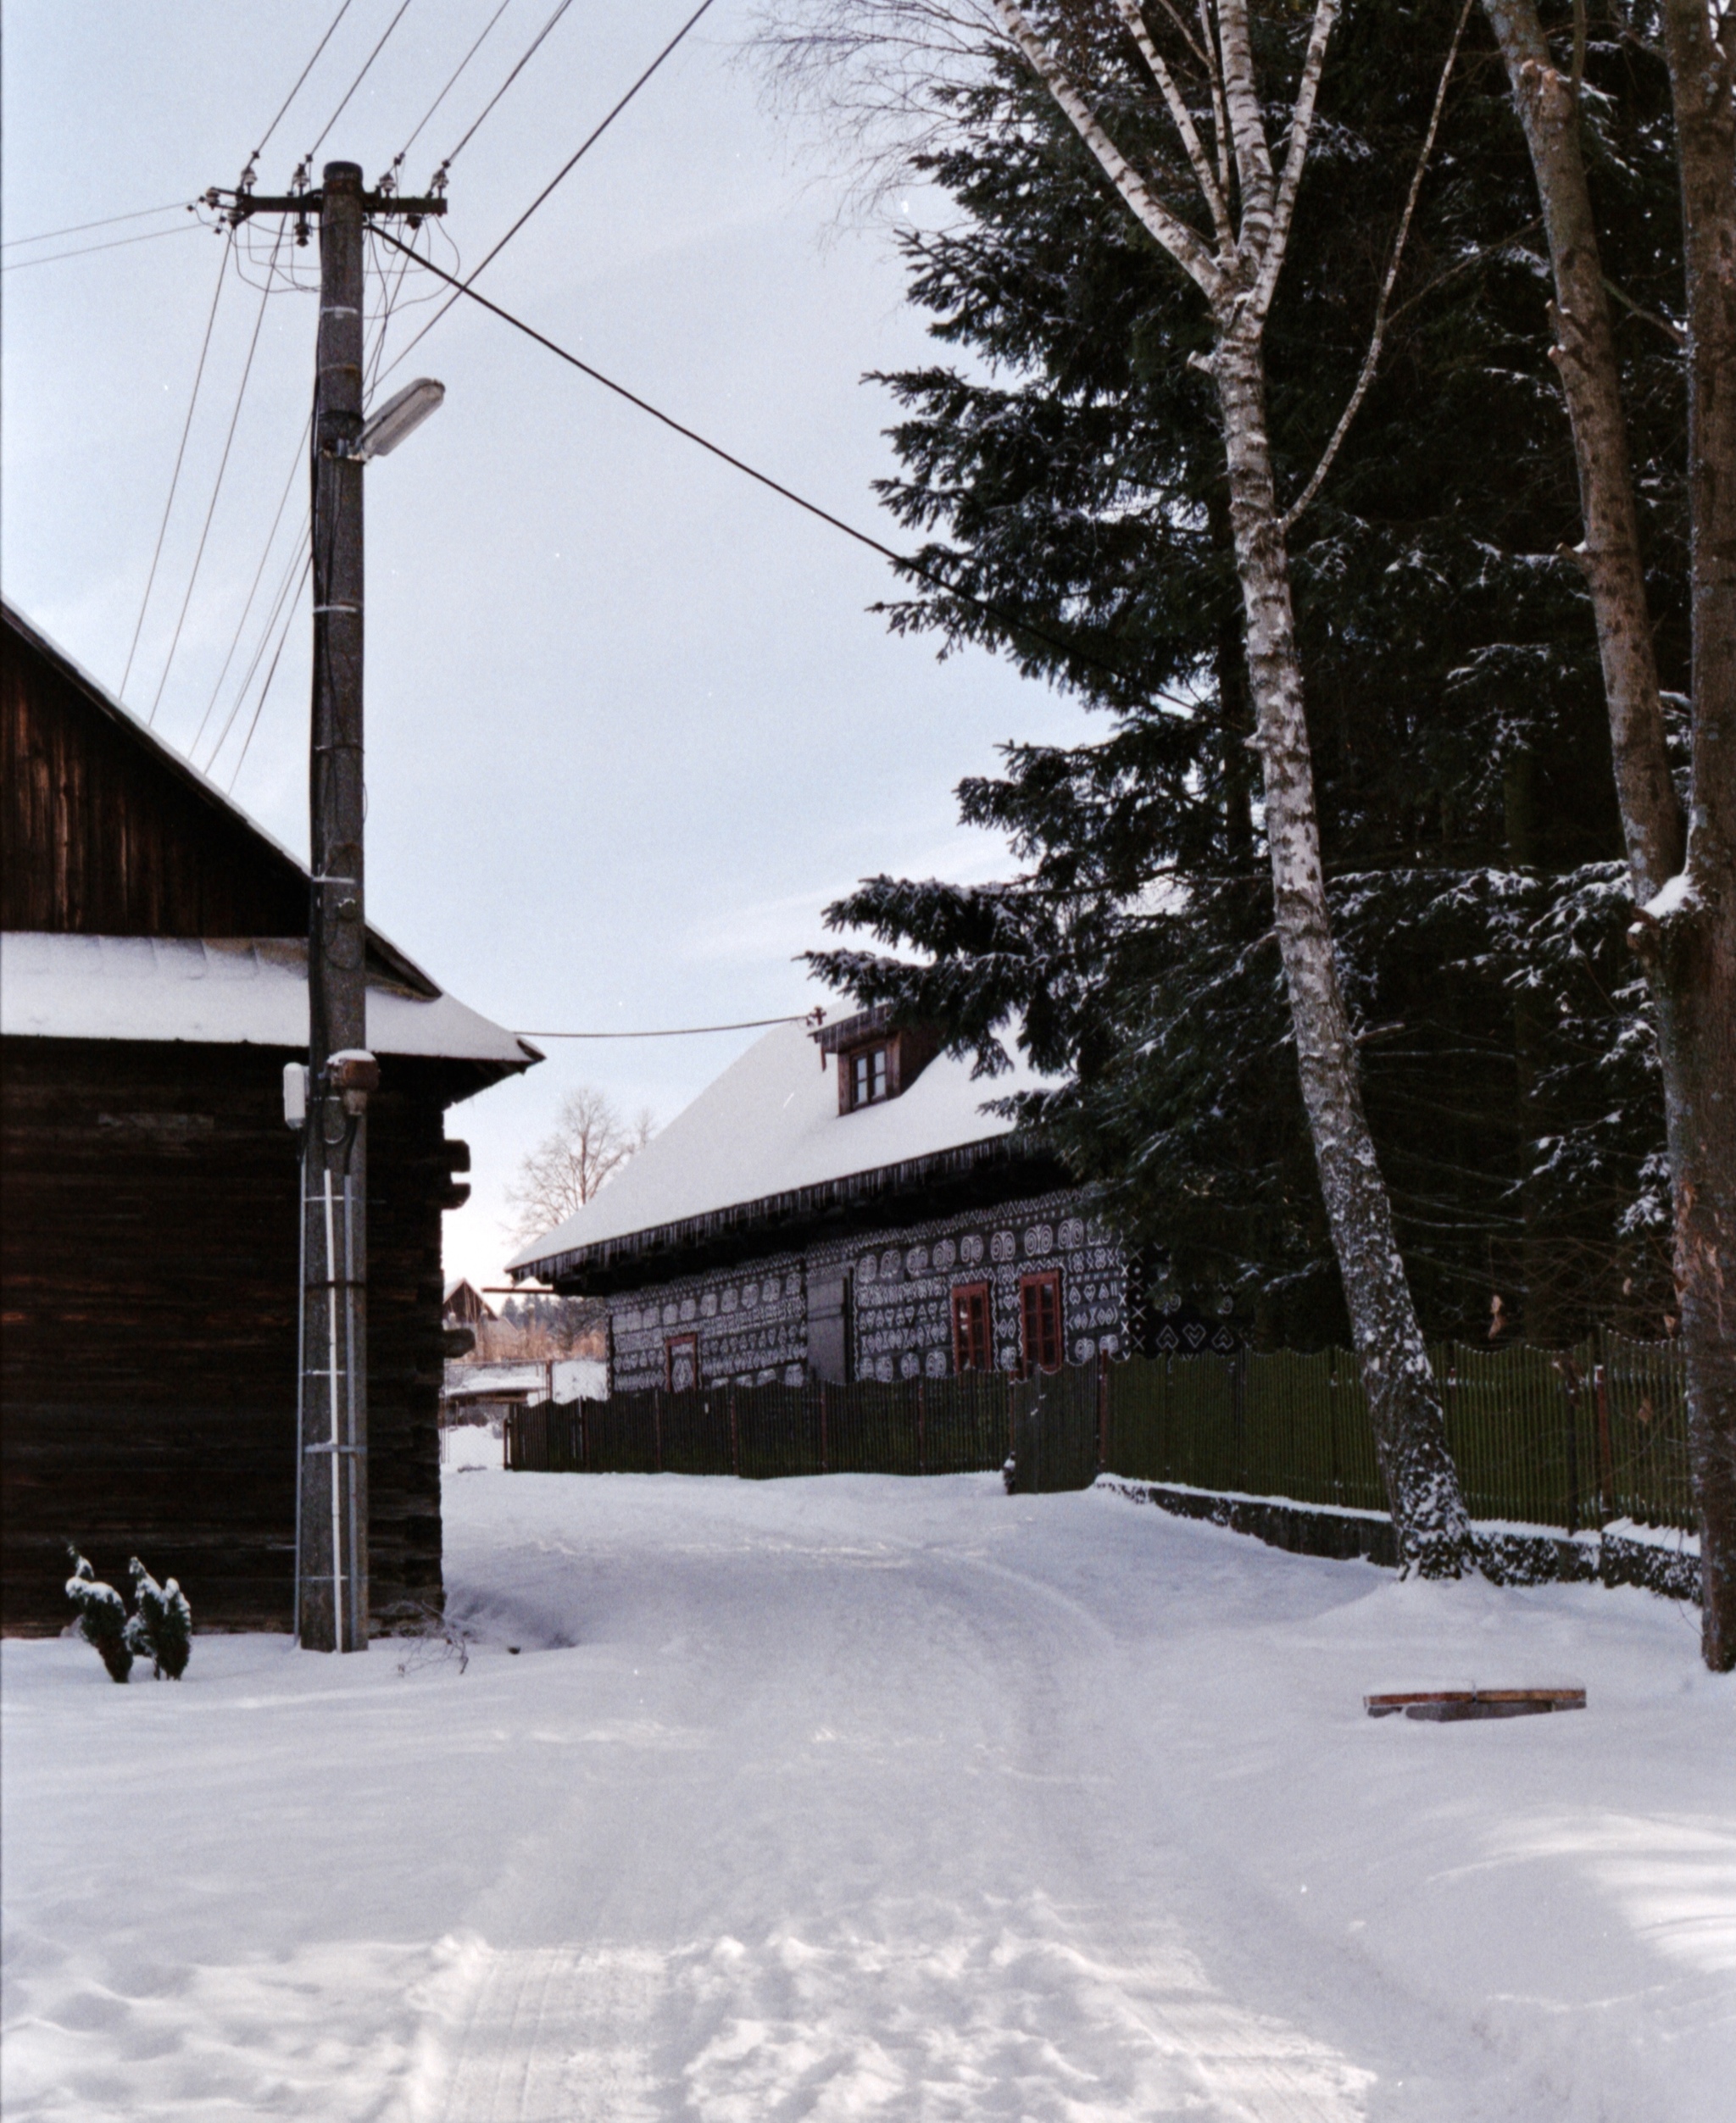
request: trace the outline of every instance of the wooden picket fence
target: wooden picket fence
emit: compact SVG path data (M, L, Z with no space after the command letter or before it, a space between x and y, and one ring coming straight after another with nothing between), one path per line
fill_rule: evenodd
M1360 1510L1384 1509L1366 1403L1354 1359L1343 1350L1104 1359L1022 1381L985 1372L884 1383L782 1385L620 1394L602 1402L551 1403L516 1410L507 1419L506 1465L520 1471L731 1475L752 1479L847 1472L919 1476L997 1470L1011 1456L1020 1490L1082 1489L1104 1470L1135 1479ZM1634 1342L1607 1331L1568 1351L1439 1345L1429 1353L1443 1394L1448 1435L1472 1516L1577 1531L1623 1518L1656 1526L1692 1526L1683 1356L1678 1344Z

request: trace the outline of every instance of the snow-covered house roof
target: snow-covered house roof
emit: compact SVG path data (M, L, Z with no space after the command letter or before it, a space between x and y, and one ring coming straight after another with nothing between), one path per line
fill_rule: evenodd
M1035 1086L1037 1080L1023 1070L988 1083L971 1078L969 1064L943 1055L927 1063L901 1095L846 1113L840 1110L836 1060L801 1024L779 1025L754 1043L569 1220L518 1252L508 1271L595 1290L643 1272L654 1262L660 1275L704 1255L720 1257L784 1242L804 1225L848 1218L871 1204L933 1191L938 1185L1004 1192L991 1173L1023 1172L1039 1158L1004 1116L983 1110L985 1101Z

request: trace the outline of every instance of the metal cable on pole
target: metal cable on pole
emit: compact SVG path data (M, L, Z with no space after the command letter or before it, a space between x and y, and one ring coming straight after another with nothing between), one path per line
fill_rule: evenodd
M309 151L307 159L309 165L383 48L411 4L413 0L401 0L401 3L336 108Z
M237 624L198 730L186 750L189 759L196 754L240 642L265 570L298 470L303 466L309 426L305 424Z
M136 210L77 225L70 225L30 236L8 238L0 242L0 251L43 242L177 210L191 213L195 211L196 203L178 199L153 208Z
M556 175L464 280L443 275L459 292L467 292L480 275L519 232L668 59L714 3L714 0L704 0L593 130ZM389 375L451 308L458 297L455 292L406 344L382 375Z
M446 83L406 140L393 161L394 169L401 165L411 147L468 67L480 48L511 3L511 0L499 0L499 4Z
M210 225L199 222L190 222L170 228L71 248L39 257L14 260L0 265L0 273L10 274L52 263L74 258L201 230Z
M196 408L215 319L234 242L233 231L222 249L216 286L204 330L190 400L178 448L168 495L153 552L141 607L116 697L123 701L152 594Z
M258 698L237 761L225 788L232 793L248 752L272 686L294 616L302 588L305 583L312 564L311 547L302 557L302 564L273 657Z
M454 147L441 163L437 175L442 176L512 85L571 4L571 0L559 0L557 6L537 35Z
M294 84L254 149L252 159L255 161L263 152L352 4L353 0L342 0L337 13Z
M1014 636L1023 635L1119 681L1127 675L1080 647L955 584L923 562L888 546L765 474L651 403L476 290L471 281L462 281L416 253L420 265L454 287L453 302L462 294L602 386L751 480L914 576L995 620ZM1193 714L1194 705L1156 688L1146 688L1144 697L1161 699L1177 711ZM381 240L403 251L409 248L384 230L376 231Z
M648 1030L588 1031L535 1030L515 1031L515 1037L588 1041L608 1040L635 1040L702 1036L776 1026L793 1023L818 1023L815 1011L762 1019L706 1025Z
M153 725L177 650L201 567L214 516L220 492L271 290L269 278L257 314L221 456L183 602L147 721L147 727ZM272 262L275 267L276 249L275 246ZM280 230L278 245L282 242Z
M216 761L245 703L254 677L270 643L293 587L298 592L300 578L304 574L309 547L309 520L304 512L301 530L282 571L248 667L203 770L209 776L214 775Z

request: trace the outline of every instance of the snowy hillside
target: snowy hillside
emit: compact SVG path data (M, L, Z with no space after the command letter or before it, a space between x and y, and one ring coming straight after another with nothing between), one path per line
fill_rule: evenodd
M1405 1586L1367 1566L1299 1559L1099 1493L1008 1498L993 1478L782 1481L509 1476L478 1468L446 1478L451 1606L475 1636L469 1663L398 1643L341 1661L298 1654L276 1638L200 1638L186 1682L114 1687L77 1642L4 1645L6 2117L255 2119L751 2123L777 2118L1146 2123L1155 2118L1700 2122L1736 2085L1736 1687L1699 1667L1690 1615L1639 1592ZM1583 1682L1587 1712L1500 1724L1432 1726L1363 1716L1366 1689L1474 1680Z

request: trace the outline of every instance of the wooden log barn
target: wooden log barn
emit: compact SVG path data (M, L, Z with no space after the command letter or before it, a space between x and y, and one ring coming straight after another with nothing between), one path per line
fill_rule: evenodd
M0 1171L4 1188L0 1364L0 1626L11 1633L58 1631L67 1621L65 1542L75 1541L113 1582L134 1553L183 1584L200 1627L292 1626L295 1504L298 1143L282 1112L283 1065L306 1053L308 872L12 609L0 608L3 940L0 938ZM446 1109L541 1059L535 1049L462 1005L370 929L368 1030L383 1076L370 1109L370 1531L374 1631L403 1626L442 1601L437 1414L445 1345L441 1213L465 1199L468 1148L445 1135Z

